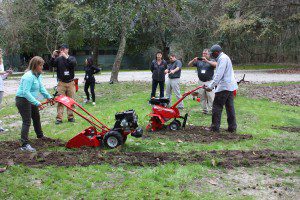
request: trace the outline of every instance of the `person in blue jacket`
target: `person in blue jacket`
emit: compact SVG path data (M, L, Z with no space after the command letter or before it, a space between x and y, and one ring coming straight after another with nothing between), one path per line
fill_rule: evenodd
M38 95L41 93L48 101L52 102L51 96L44 87L42 83L42 72L44 61L41 57L35 55L30 61L29 65L28 70L22 77L17 91L16 98L16 105L20 114L22 118L21 141L22 146L21 150L34 152L35 150L29 143L28 137L31 120L32 119L35 132L38 138L44 138L44 135L41 126L39 110L43 109L43 106L40 101L37 100Z

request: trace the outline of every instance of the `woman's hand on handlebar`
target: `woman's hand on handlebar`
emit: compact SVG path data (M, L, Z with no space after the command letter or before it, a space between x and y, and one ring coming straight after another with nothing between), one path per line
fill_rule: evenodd
M42 104L40 104L38 107L39 110L42 110L46 107Z

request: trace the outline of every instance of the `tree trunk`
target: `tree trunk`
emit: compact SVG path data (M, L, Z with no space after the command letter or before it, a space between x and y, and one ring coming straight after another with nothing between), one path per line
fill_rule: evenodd
M94 65L97 66L98 66L98 62L99 48L99 40L100 40L98 36L95 36L92 40L92 48L93 54L92 58L93 56Z
M169 55L170 51L169 53L170 50L168 46L167 47L167 42L163 39L165 38L161 38L161 50L163 54L163 59L165 59L168 63L169 61Z
M118 76L120 68L120 67L125 50L126 44L126 40L127 30L126 25L123 25L122 29L121 38L118 51L113 65L111 74L110 83L113 83L118 82Z

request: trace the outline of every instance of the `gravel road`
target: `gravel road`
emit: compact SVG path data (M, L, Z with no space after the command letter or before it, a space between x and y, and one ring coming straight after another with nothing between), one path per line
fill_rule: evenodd
M296 81L300 81L300 74L298 73L293 74L271 73L267 70L235 70L235 76L237 80L241 79L244 74L246 74L245 80L249 81L252 83L262 83L277 82ZM151 72L143 71L134 71L132 72L119 72L119 81L146 81L151 82ZM16 93L20 78L10 78L7 80L5 80L4 96L10 95ZM184 84L190 84L197 83L198 79L197 75L194 70L182 70L181 82ZM56 79L49 75L43 77L43 82L46 88L53 88L56 84ZM100 75L95 76L97 82L108 82L110 78L110 72L105 72ZM79 84L83 84L84 75L80 74L75 76L79 79Z

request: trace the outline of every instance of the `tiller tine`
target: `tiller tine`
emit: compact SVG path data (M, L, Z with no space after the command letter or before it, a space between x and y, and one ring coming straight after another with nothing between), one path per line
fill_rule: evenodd
M185 128L188 117L188 113L186 113L183 119L182 129L183 128Z
M97 132L95 128L93 127L89 127L78 134L67 142L66 147L69 148L78 148L86 146L87 147L96 147L101 145L101 143L97 137Z

